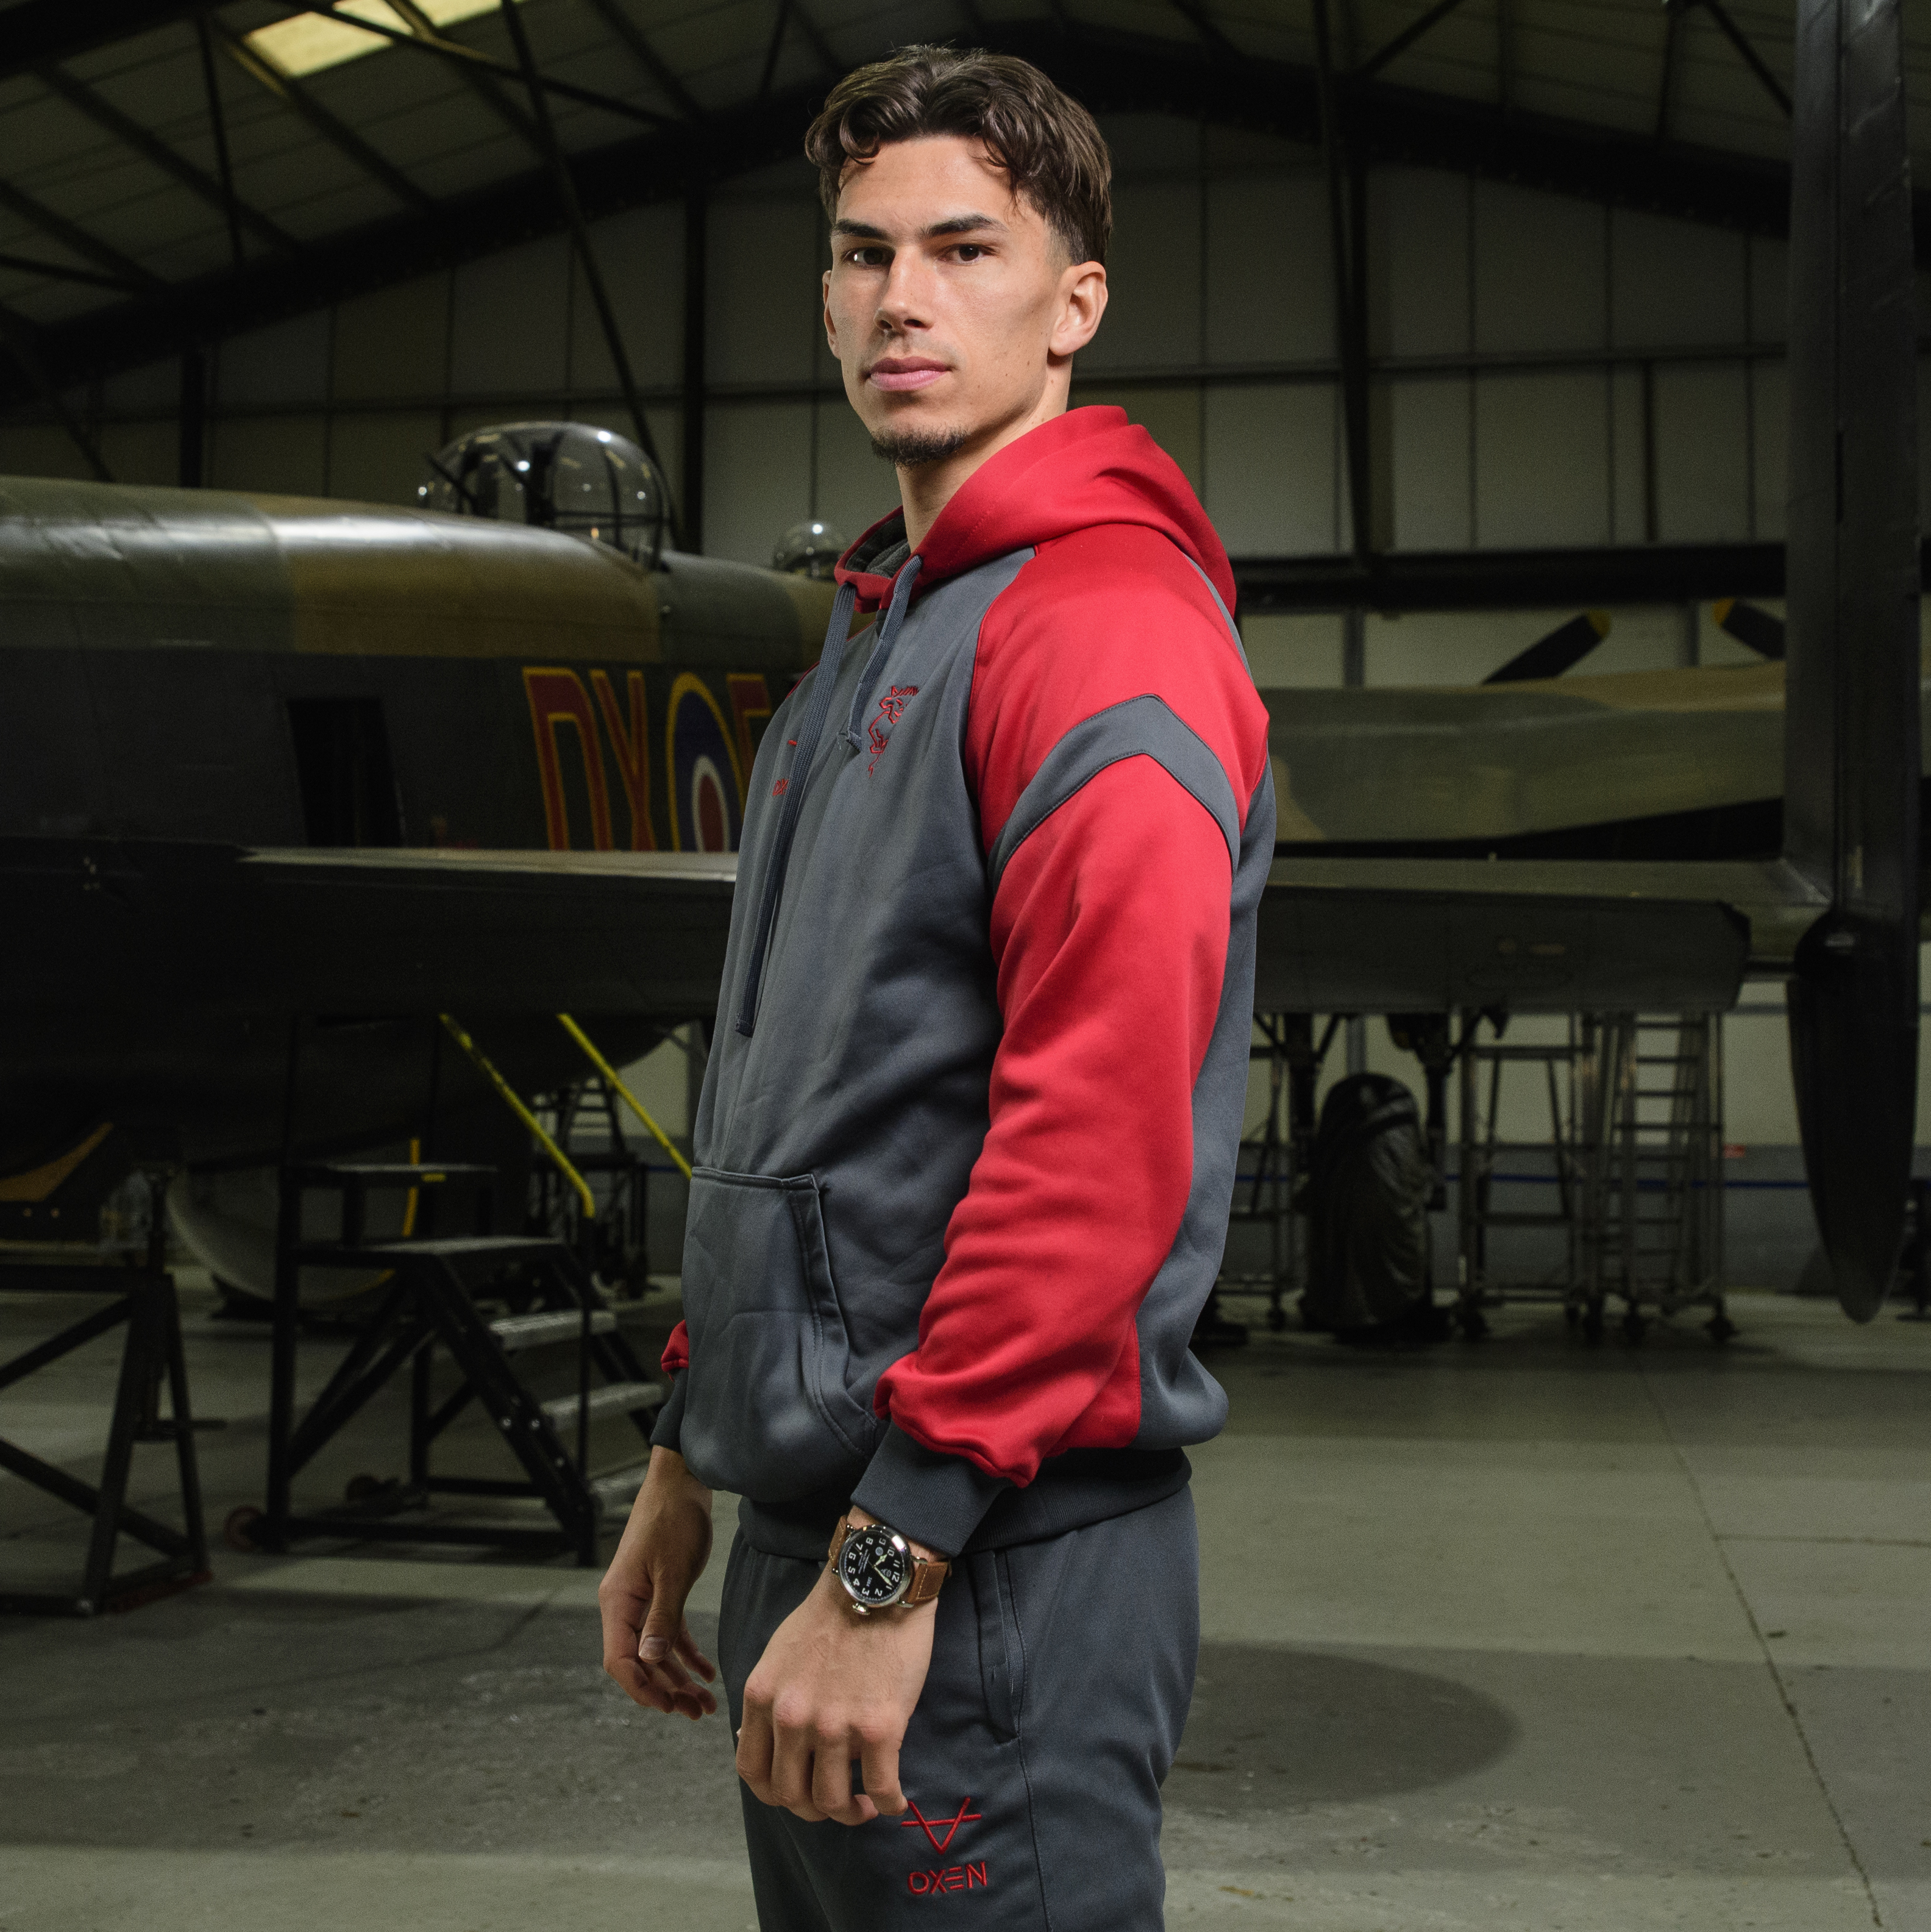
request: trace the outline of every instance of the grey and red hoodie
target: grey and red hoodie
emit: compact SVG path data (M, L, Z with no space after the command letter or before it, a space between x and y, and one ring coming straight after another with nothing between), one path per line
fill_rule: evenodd
M723 992L696 1126L680 1324L664 1358L674 1386L655 1432L705 1482L746 1498L741 1520L760 1546L814 1556L848 1499L941 1552L1030 1540L1155 1501L1187 1480L1183 1447L1218 1432L1226 1400L1186 1346L1222 1251L1246 1088L1256 910L1275 842L1266 719L1228 612L1234 584L1223 548L1177 466L1118 409L1083 408L1041 425L981 466L912 553L896 512L847 552L822 659L773 716L751 773ZM847 639L854 609L883 615Z

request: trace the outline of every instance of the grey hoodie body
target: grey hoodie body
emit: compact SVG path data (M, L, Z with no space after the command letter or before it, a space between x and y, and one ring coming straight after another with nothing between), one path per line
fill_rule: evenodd
M912 601L920 559L900 566L881 621L843 644L852 591L841 592L823 660L777 710L750 776L726 972L697 1118L682 1278L689 1357L656 1432L705 1483L743 1496L754 1541L782 1554L822 1554L825 1526L853 1497L905 1532L950 1551L1028 1540L1159 1499L1186 1482L1183 1446L1218 1432L1225 1396L1186 1346L1223 1246L1247 1077L1255 914L1273 848L1272 784L1237 801L1221 760L1157 697L1112 706L1068 731L1033 775L988 854L964 755L979 638L989 610L1022 581L1034 552L1024 548L979 562ZM988 1093L1003 1029L989 922L1001 874L1031 831L1109 764L1141 756L1157 762L1195 802L1174 794L1172 810L1206 810L1228 843L1233 908L1217 1024L1194 1089L1193 1172L1183 1226L1138 1310L1139 1425L1130 1442L1049 1456L1024 1486L891 1426L874 1406L881 1374L919 1345L921 1318L989 1128Z

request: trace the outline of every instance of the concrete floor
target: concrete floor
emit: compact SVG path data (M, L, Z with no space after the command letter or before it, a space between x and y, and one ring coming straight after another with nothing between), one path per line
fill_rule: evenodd
M1741 1339L1719 1354L1693 1328L1588 1352L1546 1308L1504 1311L1491 1341L1409 1358L1366 1357L1291 1336L1216 1359L1234 1400L1230 1430L1195 1456L1205 1562L1204 1647L1192 1722L1167 1792L1171 1923L1338 1932L1570 1932L1650 1928L1931 1928L1931 1328L1885 1318L1861 1330L1819 1304L1741 1296ZM598 1672L592 1576L564 1568L321 1547L282 1561L220 1553L212 1586L91 1624L0 1620L0 1926L9 1932L183 1932L204 1928L523 1932L534 1924L733 1932L753 1925L727 1733L636 1712ZM259 1492L267 1346L261 1334L214 1324L188 1294L196 1406L229 1425L203 1442L211 1514ZM89 1473L114 1364L109 1344L0 1397L0 1432ZM0 1574L11 1582L79 1561L72 1518L0 1475ZM15 1299L0 1306L0 1360L73 1310ZM379 1418L316 1472L323 1496L358 1468L385 1469ZM165 1450L145 1449L140 1490L164 1493ZM709 1634L719 1562L693 1618ZM305 1376L325 1372L332 1348L308 1348Z

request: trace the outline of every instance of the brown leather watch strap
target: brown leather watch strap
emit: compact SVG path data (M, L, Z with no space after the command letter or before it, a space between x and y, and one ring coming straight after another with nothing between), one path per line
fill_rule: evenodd
M949 1574L950 1559L923 1557L913 1552L910 1556L913 1572L905 1594L887 1608L910 1608L919 1606L935 1599ZM852 1526L848 1513L841 1516L832 1533L828 1551L827 1562L835 1566Z
M913 1576L905 1595L899 1600L899 1607L909 1608L919 1606L935 1599L949 1573L950 1562L946 1559L924 1558L914 1554L913 1558Z

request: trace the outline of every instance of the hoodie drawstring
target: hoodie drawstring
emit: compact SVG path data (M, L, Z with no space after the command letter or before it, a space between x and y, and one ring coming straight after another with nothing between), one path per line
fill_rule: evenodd
M763 968L813 757L826 720L841 664L857 593L854 584L841 584L835 598L808 704L801 720L793 758L784 780L784 802L760 909L739 1012L735 1023L737 1032L748 1037L753 1034Z
M854 751L865 748L861 729L871 695L901 628L914 584L922 566L923 558L914 553L901 567L895 581L886 609L879 626L877 640L857 686L843 741Z

